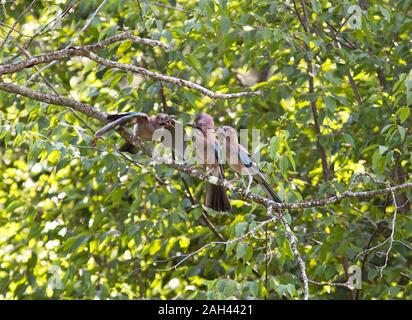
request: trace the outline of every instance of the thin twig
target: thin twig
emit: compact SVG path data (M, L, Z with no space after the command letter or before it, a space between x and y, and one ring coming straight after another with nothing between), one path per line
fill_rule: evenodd
M5 39L0 46L0 52L2 51L4 46L7 42L10 37L10 36L12 32L15 28L19 22L22 17L29 11L30 11L36 0L33 0L25 10L19 15L14 23L7 34Z
M295 257L295 258L298 262L300 268L302 281L303 281L304 299L304 300L308 300L309 298L309 292L308 279L306 271L306 266L304 261L297 247L297 242L296 237L293 232L288 222L284 216L280 214L279 218L283 225L285 229L286 237L288 240L290 244L291 249ZM269 211L272 207L268 207L268 213L269 217L271 214Z
M354 290L355 289L353 285L349 282L343 283L337 283L319 282L308 279L308 281L309 283L321 286L339 287L344 287L350 290Z
M77 41L79 37L88 27L97 14L101 9L106 2L108 0L103 0L99 6L97 8L89 17L86 21L82 28L81 28L79 32L77 32L75 36L71 38L71 40L67 46L65 47L66 49L70 47ZM50 63L41 70L44 71L56 62L54 61L53 61ZM29 79L30 81L32 80L36 77L38 73L36 73Z
M194 256L211 246L218 245L226 245L236 243L242 241L246 239L265 226L270 223L275 222L279 219L277 218L279 217L273 216L271 218L260 223L252 229L247 232L243 235L237 238L224 241L217 241L211 242L188 254L184 256L185 257L176 264L169 268L161 270L159 271L169 271L175 269L189 259Z
M120 36L115 36L92 45L87 45L83 47L72 47L48 53L33 57L33 58L9 64L0 65L0 76L3 74L11 74L36 65L41 64L48 63L52 61L66 60L70 58L79 56L86 57L96 62L109 68L113 68L122 70L126 72L130 72L148 77L153 79L165 81L183 87L198 91L207 96L214 99L231 99L236 98L256 96L262 94L258 91L252 92L244 92L224 94L225 93L216 93L200 85L193 82L155 72L129 64L121 63L101 57L92 52L114 42L124 39ZM123 37L130 38L130 34L124 32Z
M165 94L163 83L160 79L159 81L161 98L162 100L163 112L166 113L167 111L167 103L166 99ZM149 47L150 51L155 64L156 68L157 71L161 71L160 70L154 51L152 47ZM138 5L139 13L142 23L143 26L145 26L145 22L144 19L140 2L140 0L136 0Z

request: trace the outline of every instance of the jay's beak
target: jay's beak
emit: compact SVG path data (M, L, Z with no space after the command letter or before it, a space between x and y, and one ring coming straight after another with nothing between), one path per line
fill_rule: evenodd
M165 124L166 127L175 127L175 120L172 118L171 118L167 120Z
M224 130L222 128L218 127L219 128L215 128L215 132L217 135L224 136Z
M198 126L193 122L189 122L185 125L198 129Z

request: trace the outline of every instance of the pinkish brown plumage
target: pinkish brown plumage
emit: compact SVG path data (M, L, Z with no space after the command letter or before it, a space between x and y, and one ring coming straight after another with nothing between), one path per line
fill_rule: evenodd
M281 202L276 193L267 181L266 177L264 175L253 161L247 151L238 141L238 135L236 129L229 126L223 126L217 129L217 134L223 136L223 149L225 150L227 161L232 170L236 172L239 176L246 175L249 179L249 184L246 190L249 190L252 180L259 184L262 188L273 201Z
M194 142L196 150L196 158L198 163L205 166L208 173L221 179L224 179L224 174L223 167L221 163L221 152L220 147L215 135L213 118L207 114L201 114L196 117L194 122L187 124L195 128L194 134L195 140ZM229 211L231 208L230 202L226 193L226 189L222 186L220 186L207 182L206 187L205 206L206 206L216 211Z

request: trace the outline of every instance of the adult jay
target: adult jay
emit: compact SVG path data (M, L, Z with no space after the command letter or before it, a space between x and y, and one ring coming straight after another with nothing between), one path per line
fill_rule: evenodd
M267 194L270 199L276 202L281 202L281 201L260 170L252 160L250 155L242 145L238 143L238 135L235 128L228 126L222 126L215 131L218 135L223 137L222 147L226 154L226 160L233 171L240 175L247 175L249 179L249 183L247 189L248 192L252 181L254 181L260 185Z
M107 132L122 124L134 124L133 135L145 141L153 141L155 131L163 128L169 131L171 135L171 140L167 139L164 140L165 146L172 149L176 153L183 157L184 151L184 137L183 126L179 122L175 121L173 117L165 113L161 113L151 116L141 112L124 112L126 113L110 114L106 117L110 121L112 121L95 133L95 139L99 138ZM138 149L130 143L124 143L119 150L133 154L137 153Z
M208 173L223 180L224 178L224 172L222 162L222 154L219 143L215 135L215 128L213 118L207 114L199 114L193 122L186 124L194 128L194 144L196 151L196 158L199 164L201 164L205 166ZM231 208L230 202L226 193L226 189L222 186L217 185L206 182L206 187L205 206L217 211L223 212L224 211L229 211Z

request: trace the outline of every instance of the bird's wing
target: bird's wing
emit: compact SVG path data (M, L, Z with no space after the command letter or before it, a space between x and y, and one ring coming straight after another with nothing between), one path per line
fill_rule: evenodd
M222 151L219 143L216 141L214 145L215 155L215 157L218 163L222 163Z
M120 117L114 118L119 114L115 115L110 115L106 118L111 119L116 119L105 126L103 127L95 133L95 137L97 137L101 136L107 132L124 123L129 121L134 118L139 118L143 120L144 121L148 121L148 117L145 113L137 112L130 113L126 114L124 114Z
M127 116L132 116L132 118L134 117L139 118L139 117L143 119L146 118L146 119L148 118L147 114L140 112L123 112L119 113L107 114L107 119L111 122Z
M224 179L224 173L223 162L222 151L219 143L216 141L214 145L215 153L215 157L219 166L220 178L223 179Z
M249 168L253 166L253 162L250 156L247 152L243 147L239 146L238 152L238 156L240 161L245 167Z

